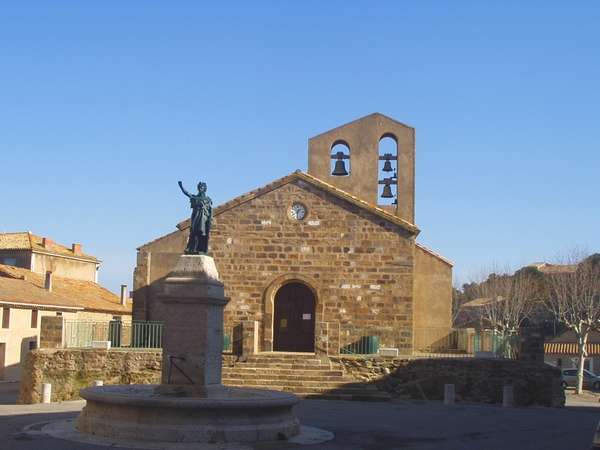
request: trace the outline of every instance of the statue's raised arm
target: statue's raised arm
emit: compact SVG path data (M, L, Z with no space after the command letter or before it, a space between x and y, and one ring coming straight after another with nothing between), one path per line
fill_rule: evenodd
M183 186L182 181L178 181L178 184L180 188L184 195L189 196L187 197L192 197L192 193L191 195L188 191L187 192Z

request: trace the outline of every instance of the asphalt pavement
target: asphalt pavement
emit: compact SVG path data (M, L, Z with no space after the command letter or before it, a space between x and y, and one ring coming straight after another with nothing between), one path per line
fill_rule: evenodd
M375 450L418 449L479 450L568 450L589 449L595 428L600 418L600 404L596 397L585 398L569 396L568 406L564 408L504 408L492 405L459 404L448 408L437 402L411 401L395 402L363 402L304 400L297 406L297 413L303 424L331 431L336 435L333 441L306 447L307 449L338 450L346 449ZM76 417L84 404L83 400L43 405L0 405L0 449L23 450L98 450L107 448L52 438L39 434L23 433L23 429L39 430L44 423ZM282 443L254 445L257 450L269 450L294 448L298 446ZM12 398L8 387L0 385L0 399Z

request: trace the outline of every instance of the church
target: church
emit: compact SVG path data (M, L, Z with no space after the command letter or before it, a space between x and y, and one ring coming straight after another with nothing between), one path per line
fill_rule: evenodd
M308 172L296 171L214 208L208 254L214 258L229 301L225 311L225 342L231 342L238 353L297 352L326 355L377 353L410 355L447 336L452 326L452 262L415 241L420 231L415 222L415 129L379 113L374 113L308 139ZM172 269L187 243L189 219L177 224L174 231L139 247L134 275L133 320L161 320L165 313L160 302L161 281Z

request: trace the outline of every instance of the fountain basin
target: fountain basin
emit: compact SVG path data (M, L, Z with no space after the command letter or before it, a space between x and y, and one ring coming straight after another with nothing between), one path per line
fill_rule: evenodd
M292 394L267 390L224 387L216 395L208 397L181 397L156 393L157 385L116 385L91 387L81 390L80 394L87 402L76 423L79 431L105 437L151 441L174 442L203 442L207 443L272 441L288 439L298 434L300 429L299 421L293 412L294 405L298 403L298 398Z

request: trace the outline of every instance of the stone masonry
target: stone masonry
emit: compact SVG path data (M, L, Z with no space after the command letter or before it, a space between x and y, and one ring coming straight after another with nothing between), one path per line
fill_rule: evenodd
M248 320L259 320L262 324L260 340L262 351L272 351L273 298L277 289L285 282L290 280L304 282L316 291L316 322L326 322L339 327L341 346L367 332L380 334L382 345L400 348L403 354L412 350L413 265L414 241L406 230L299 180L295 180L218 215L215 219L210 247L230 301L225 311L226 327ZM307 206L309 215L305 221L292 221L287 214L287 205L297 200ZM185 233L181 232L164 237L160 245L182 251L185 245ZM154 320L166 313L156 301L146 305L148 316ZM155 298L160 287L151 285L151 297ZM140 249L138 260L145 260L144 249Z
M548 365L514 360L461 358L437 359L422 359L339 357L317 358L313 355L266 354L254 356L244 361L228 355L223 355L223 384L256 388L268 388L291 392L304 397L371 400L385 400L391 397L442 400L444 383L456 384L457 401L502 403L502 386L509 383L514 386L515 404L524 406L533 405L559 407L564 405L564 391L560 385L560 371ZM160 381L162 352L118 349L111 350L77 349L52 350L38 349L28 353L26 374L21 381L19 403L41 403L41 383L52 383L52 401L79 399L79 389L93 385L94 380L103 380L105 384L155 384Z
M282 321L274 326L277 292L289 283L299 283L309 288L315 300L315 310L308 320L314 320L314 350L319 354L336 355L345 346L359 342L366 336L377 336L381 347L396 347L403 356L446 337L451 327L451 299L452 263L415 242L419 229L414 223L414 129L379 114L373 114L309 140L309 173L295 172L214 208L209 249L225 287L225 295L231 299L225 310L225 334L232 338L234 328L245 322L258 322L255 351L262 352L287 349L273 344ZM177 225L178 230L139 247L134 279L134 320L162 320L168 313L158 299L163 280L173 268L187 241L189 220ZM383 137L395 139L397 144L398 206L377 204L379 143ZM352 169L349 177L334 177L329 174L331 146L342 139L351 146ZM292 217L291 207L300 203L307 213L300 219Z
M41 402L42 396L41 389L42 383L52 383L52 401L58 401L71 400L79 398L79 390L86 387L92 386L95 380L101 380L106 384L154 384L160 382L162 351L115 349L108 350L86 349L39 349L28 352L21 382L18 402L26 404Z

